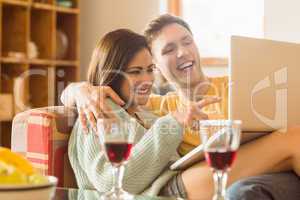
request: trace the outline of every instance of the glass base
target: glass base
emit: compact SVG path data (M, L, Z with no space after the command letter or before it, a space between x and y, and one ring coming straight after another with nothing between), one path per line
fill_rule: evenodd
M132 200L134 199L134 195L131 194L121 189L117 190L114 190L114 189L110 191L106 193L105 193L101 196L101 200Z

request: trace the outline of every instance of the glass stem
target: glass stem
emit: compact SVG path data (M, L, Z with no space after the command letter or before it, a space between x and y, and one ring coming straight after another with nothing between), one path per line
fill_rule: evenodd
M227 171L217 170L215 170L213 174L214 181L215 185L215 191L213 200L222 200L226 199L226 190L227 178L228 176Z
M122 165L114 167L114 185L113 189L116 191L121 191L122 189L122 184L124 172L124 167L125 166Z

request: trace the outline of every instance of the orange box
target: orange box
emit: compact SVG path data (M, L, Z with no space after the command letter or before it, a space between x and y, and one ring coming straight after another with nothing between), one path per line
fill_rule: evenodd
M13 95L11 94L0 94L0 121L9 121L13 119Z

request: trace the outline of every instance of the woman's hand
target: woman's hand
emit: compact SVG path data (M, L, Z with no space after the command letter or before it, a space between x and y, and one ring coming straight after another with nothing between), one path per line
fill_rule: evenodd
M192 102L188 105L186 107L184 110L185 111L176 111L171 114L175 117L175 118L182 126L186 126L190 127L194 129L198 129L198 123L195 123L195 121L202 120L206 120L208 119L208 115L202 111L202 108L211 104L216 103L221 101L221 98L219 97L207 97L197 102Z
M105 99L109 97L116 103L121 106L124 106L124 101L108 86L93 86L88 83L84 83L79 86L74 92L75 103L78 111L80 120L82 124L83 129L87 132L87 122L89 121L93 129L96 130L96 123L97 119L102 118L112 118L110 119L116 118L115 114L112 111L111 106L107 105Z

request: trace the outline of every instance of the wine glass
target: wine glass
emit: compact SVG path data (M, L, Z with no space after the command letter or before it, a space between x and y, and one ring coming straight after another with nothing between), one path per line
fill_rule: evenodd
M101 145L105 153L107 159L113 167L114 173L114 183L113 188L102 196L102 199L116 200L129 199L133 199L133 195L123 190L122 185L123 176L124 172L124 167L126 163L130 156L131 150L133 146L134 138L136 131L136 121L131 118L125 120L105 119L101 119L97 120L97 129Z
M213 171L213 175L215 186L215 190L213 200L226 200L226 194L227 174L236 157L236 153L240 143L241 125L241 120L201 120L200 123L200 133L203 145L204 145L205 158L207 162Z

